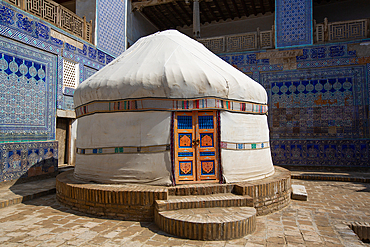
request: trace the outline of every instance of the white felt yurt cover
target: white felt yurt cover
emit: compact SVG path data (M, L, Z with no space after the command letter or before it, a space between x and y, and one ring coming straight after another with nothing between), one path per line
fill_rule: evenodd
M184 99L211 96L227 99L232 99L267 104L267 94L262 86L218 57L198 42L175 30L169 30L144 37L139 40L131 47L109 64L81 84L74 93L74 103L76 107L95 100L108 100L149 97L176 98Z
M81 84L74 93L74 100L78 121L76 146L78 150L76 157L75 175L80 178L105 183L143 183L157 185L169 185L173 182L170 152L168 148L160 149L171 144L171 111L153 111L149 110L134 112L125 111L107 112L108 106L103 109L99 104L126 99L156 98L161 99L192 99L209 97L255 103L263 105L267 104L267 94L262 86L212 53L201 44L175 30L168 30L142 38L116 59ZM224 147L221 151L221 162L223 178L226 182L236 182L265 177L273 174L274 170L270 154L267 118L265 114L249 114L230 111L221 111L221 142ZM134 151L126 154L117 153L118 147L129 147ZM135 149L148 150L157 148L158 152L135 153ZM95 111L83 115L82 113L86 105ZM252 150L243 147L250 147L252 142L259 150Z

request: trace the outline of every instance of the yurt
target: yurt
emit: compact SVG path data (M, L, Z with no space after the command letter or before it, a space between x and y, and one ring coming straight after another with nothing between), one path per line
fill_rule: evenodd
M231 183L259 179L272 175L274 171L271 157L267 119L267 93L261 85L215 55L201 44L175 30L167 30L142 38L112 62L85 81L75 90L74 101L78 121L76 145L77 150L74 176L80 179L108 184L117 183L136 183L154 185L172 185L198 183Z

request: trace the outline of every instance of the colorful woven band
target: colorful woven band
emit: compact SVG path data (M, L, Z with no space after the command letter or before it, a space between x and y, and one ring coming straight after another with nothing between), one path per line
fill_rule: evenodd
M130 146L116 147L96 148L77 148L77 154L89 155L102 154L121 154L142 153L153 153L169 151L170 147L169 143L164 145L149 146L137 147Z
M210 110L216 110L221 109L229 111L256 114L267 114L268 109L267 105L254 103L220 99L214 98L195 99L187 100L165 99L147 98L143 99L121 100L117 101L100 101L92 102L82 106L80 106L75 109L77 118L87 115L98 113L120 112L137 111L149 111L154 110L165 111Z
M269 148L269 142L243 143L224 142L221 141L221 149L236 150L247 150L262 149Z

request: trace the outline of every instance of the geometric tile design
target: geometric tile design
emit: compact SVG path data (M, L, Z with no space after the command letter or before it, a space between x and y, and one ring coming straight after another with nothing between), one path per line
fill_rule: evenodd
M63 109L66 110L74 110L74 105L73 96L65 95L63 95Z
M274 164L277 165L315 166L338 167L369 167L370 151L370 139L342 139L320 140L275 140L271 140L271 150Z
M0 182L13 180L22 177L29 177L58 171L58 141L50 141L48 142L38 142L16 143L4 143L0 144Z
M275 15L276 31L276 48L290 47L295 46L310 45L313 43L312 32L312 0L276 0L276 11Z
M35 140L53 140L55 137L55 119L56 109L55 102L57 79L56 71L57 65L57 56L52 54L16 43L6 38L0 37L0 78L1 82L0 87L0 132L1 130L0 142Z
M0 5L0 128L0 182L25 177L33 176L57 171L57 141L42 142L48 140L55 140L55 131L56 109L73 109L73 97L64 95L73 95L73 89L66 87L63 93L63 60L66 59L79 65L76 74L80 73L79 82L91 75L91 70L99 70L115 58L99 50L90 44L78 38L74 38L83 44L82 50L51 36L52 29L72 38L70 34L54 27L48 23L1 0ZM84 75L84 65L91 67L90 71L85 72L89 75Z
M368 97L365 93L365 84L363 83L366 73L366 68L361 66L343 68L317 69L268 73L261 74L261 84L270 84L269 97L270 111L269 115L270 125L270 133L273 138L322 138L327 137L331 138L335 137L344 138L357 138L364 137L366 126L366 114L364 104Z
M125 6L125 1L121 0L97 0L97 47L102 50L116 57L120 55L125 49L126 38L125 36L126 30L125 17L126 13Z
M50 34L50 30L55 28L42 20L11 5L1 1L0 6L0 35L4 36L30 46L58 55L58 60L57 73L58 77L57 96L57 109L70 109L70 107L66 108L63 106L67 105L70 106L70 103L65 104L63 93L67 95L73 95L74 90L62 90L63 76L63 57L69 60L80 64L80 77L79 82L83 82L83 65L86 65L97 70L101 69L106 64L113 60L113 57L103 52L98 50L85 41L79 40L83 45L82 50L76 47L51 36ZM71 35L59 29L57 31L67 36Z
M303 54L296 57L297 70L283 70L283 64L271 64L269 59L256 59L259 52L245 52L224 54L220 57L263 85L268 94L269 110L268 118L269 124L271 150L274 164L279 165L314 166L338 166L349 167L364 166L369 167L370 123L369 117L370 79L370 63L364 65L364 61L370 61L368 57L362 58L358 57L356 50L349 50L348 47L352 42L342 42L334 44L325 44L302 47ZM236 142L232 148L238 148Z
M88 78L97 72L98 70L85 66L84 67L84 80L88 79Z

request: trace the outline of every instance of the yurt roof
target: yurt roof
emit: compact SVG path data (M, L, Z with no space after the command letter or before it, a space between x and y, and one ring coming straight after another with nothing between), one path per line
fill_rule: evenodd
M141 38L132 46L109 64L79 85L74 94L74 101L75 107L94 101L103 100L115 100L154 97L160 98L183 99L206 97L214 97L267 104L267 94L262 86L214 54L198 42L175 30L167 30Z

